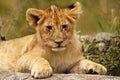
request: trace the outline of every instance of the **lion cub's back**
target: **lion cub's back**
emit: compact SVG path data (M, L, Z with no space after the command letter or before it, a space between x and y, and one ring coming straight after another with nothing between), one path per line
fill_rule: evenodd
M14 69L15 65L15 64L18 58L22 55L22 50L23 52L26 47L29 42L30 44L30 42L34 35L30 35L28 36L27 36L20 38L15 39L6 41L1 41L0 44L0 72L3 71L14 71L15 67Z
M3 54L10 54L8 55L16 53L18 54L21 53L25 46L29 43L30 43L30 42L34 35L31 35L27 36L20 38L10 40L6 41L1 41L0 44L0 55Z

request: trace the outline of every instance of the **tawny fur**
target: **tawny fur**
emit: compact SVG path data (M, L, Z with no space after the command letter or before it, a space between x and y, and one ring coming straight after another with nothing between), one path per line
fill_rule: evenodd
M30 25L31 26L36 30L36 34L31 35L16 39L7 41L4 41L0 42L0 71L17 72L15 71L22 72L30 72L31 74L32 75L37 78L42 78L51 76L54 73L52 72L61 73L67 72L70 73L86 73L90 71L88 70L94 69L92 70L96 72L99 74L105 74L107 71L105 67L101 65L88 60L84 58L82 53L81 52L81 44L76 33L75 28L76 21L79 17L79 15L82 11L81 12L81 7L80 3L76 2L71 8L67 8L63 9L59 8L54 5L50 6L48 9L44 10L42 10L31 8L27 10L26 15L28 21ZM59 46L58 44L59 42Z

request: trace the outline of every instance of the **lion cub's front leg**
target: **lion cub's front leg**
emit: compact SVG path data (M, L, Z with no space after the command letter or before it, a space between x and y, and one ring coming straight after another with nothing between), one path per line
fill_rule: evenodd
M52 75L52 69L48 62L48 61L43 58L37 56L29 55L25 55L21 57L18 61L16 65L16 71L19 72L29 72L30 71L32 76L35 78L43 78L48 77Z
M78 62L78 63L73 66L73 68L69 71L72 73L93 73L102 74L106 74L107 73L107 69L103 66L102 65L91 61L86 59L84 59Z

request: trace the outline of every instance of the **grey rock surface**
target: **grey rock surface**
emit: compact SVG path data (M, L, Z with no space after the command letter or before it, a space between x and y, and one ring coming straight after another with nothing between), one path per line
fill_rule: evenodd
M0 80L120 80L120 77L114 76L109 76L101 75L97 75L83 74L53 74L53 76L49 77L50 78L40 79L36 79L32 78L32 76L30 74L26 73L8 73L4 72L6 73L2 72L4 73L0 73Z
M32 78L32 76L30 74L26 73L12 73L2 72L4 73L0 73L0 80L120 80L120 77L116 76L112 76L98 75L83 74L53 74L51 77L43 79L36 79Z

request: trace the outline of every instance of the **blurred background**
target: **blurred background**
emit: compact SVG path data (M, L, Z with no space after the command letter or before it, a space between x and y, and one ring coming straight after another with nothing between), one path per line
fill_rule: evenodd
M30 27L29 26L27 21L26 20L25 14L27 9L32 7L33 8L45 9L51 5L54 4L62 8L68 7L70 5L78 1L82 4L82 7L83 13L78 21L77 26L77 31L80 31L80 34L84 35L85 34L92 34L100 32L108 32L116 34L120 34L120 0L0 0L0 38L1 36L6 38L6 40L11 39L18 37L24 36L30 34L35 33L35 31Z

